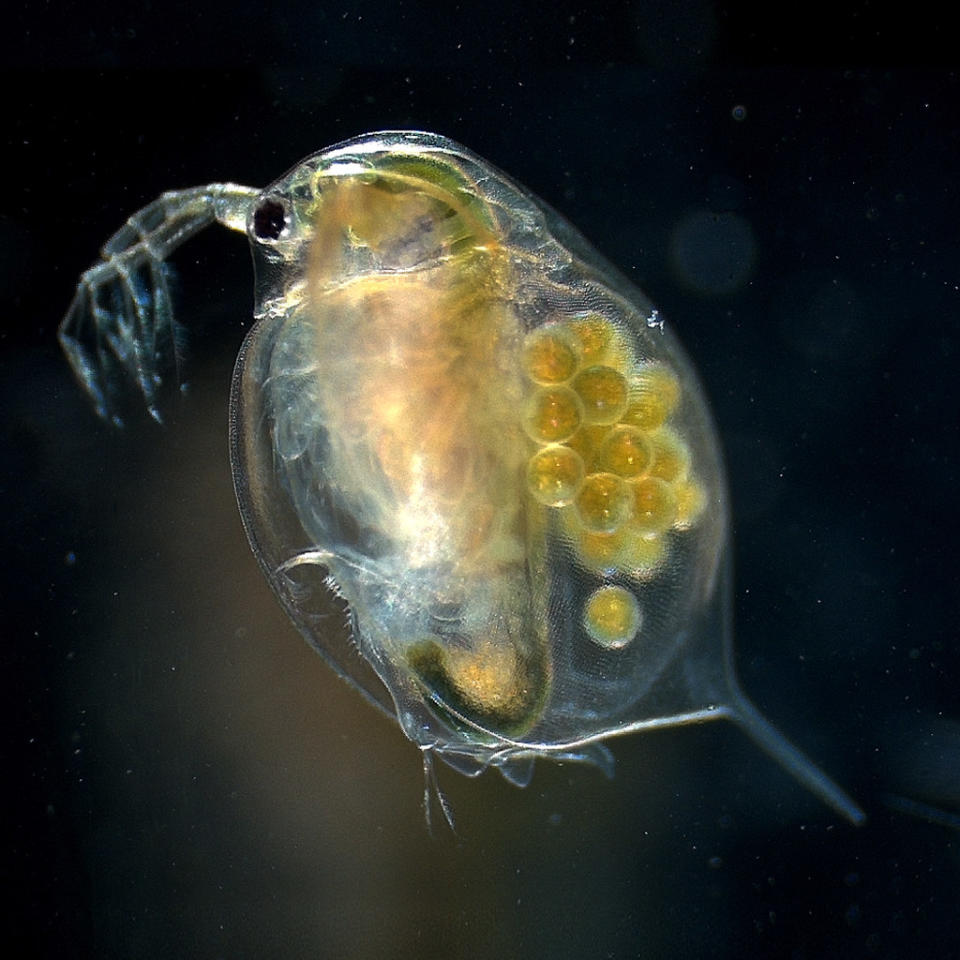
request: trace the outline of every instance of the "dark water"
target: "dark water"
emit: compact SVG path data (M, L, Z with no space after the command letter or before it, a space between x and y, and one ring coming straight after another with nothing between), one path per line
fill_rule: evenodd
M946 69L915 69L945 59L935 22L924 48L916 22L872 32L837 10L829 32L802 25L778 46L770 25L705 5L623 7L603 16L570 8L536 19L503 6L430 15L421 7L284 5L267 14L204 3L182 19L158 8L18 17L8 73L7 184L1 214L0 487L5 497L3 604L8 939L26 957L950 957L960 955L955 906L960 888L960 662L957 557L960 81ZM244 238L221 233L198 239L177 260L194 339L191 398L169 429L137 421L119 435L93 418L58 352L54 332L79 275L123 218L165 189L226 179L260 186L321 146L383 126L434 129L467 144L557 207L652 297L680 333L708 387L727 454L734 505L738 666L744 685L768 716L850 790L869 812L860 830L838 821L729 726L669 731L616 742L617 777L609 782L592 769L541 764L525 792L490 774L472 782L440 770L459 822L457 837L424 829L418 752L325 667L280 613L247 547L233 500L225 436L230 368L251 310L252 282Z

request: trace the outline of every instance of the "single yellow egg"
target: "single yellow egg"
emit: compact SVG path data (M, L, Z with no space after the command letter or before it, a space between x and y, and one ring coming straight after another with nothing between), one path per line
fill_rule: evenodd
M527 477L528 487L532 496L539 502L547 506L555 507L565 505L571 502L581 488L584 479L585 471L582 459L576 451L561 445L552 445L542 449L532 456L528 464Z
M627 646L636 636L641 624L641 614L639 605L633 593L622 587L614 585L598 588L587 600L584 613L584 626L591 639L600 646L612 650L618 650Z
M626 409L628 393L626 381L621 373L611 367L598 365L581 370L574 379L572 385L582 402L584 421L589 424L607 425L617 422Z

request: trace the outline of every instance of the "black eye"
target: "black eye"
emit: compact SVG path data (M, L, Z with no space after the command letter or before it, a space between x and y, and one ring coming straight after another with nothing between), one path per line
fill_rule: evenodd
M277 199L264 199L255 209L253 217L253 229L257 238L265 240L274 240L278 239L284 228L286 220L285 208Z

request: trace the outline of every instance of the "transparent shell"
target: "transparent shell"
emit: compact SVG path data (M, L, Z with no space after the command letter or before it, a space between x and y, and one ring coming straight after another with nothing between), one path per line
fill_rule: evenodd
M677 340L645 297L608 266L566 222L488 163L444 137L390 131L363 136L312 155L263 191L211 184L206 221L245 226L256 258L256 320L237 359L231 399L231 451L237 497L252 548L292 620L330 664L397 720L411 741L469 775L493 766L520 786L528 782L536 756L581 760L612 769L606 738L640 729L727 717L736 720L820 797L857 823L864 816L854 802L775 731L740 692L731 664L727 565L728 503L718 440L701 386ZM77 329L84 310L75 302L61 333L79 374L103 410L96 354L78 347ZM348 643L329 630L329 590L347 600L354 630ZM124 255L153 268L179 241L156 256L144 231ZM103 302L101 287L123 283L122 270L85 280L88 302ZM143 367L134 359L127 369L150 403ZM93 320L94 330L117 322L112 315ZM181 214L171 199L167 221Z

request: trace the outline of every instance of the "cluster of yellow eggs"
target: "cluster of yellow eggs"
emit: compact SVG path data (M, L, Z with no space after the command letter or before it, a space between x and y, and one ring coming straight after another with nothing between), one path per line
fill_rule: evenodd
M692 473L690 450L671 418L681 402L681 383L665 364L637 362L612 323L595 312L545 325L529 334L523 346L523 366L531 385L523 414L524 430L535 446L527 467L527 490L539 504L559 511L563 531L583 567L606 576L619 574L642 580L655 579L668 554L670 532L690 528L703 508L704 494ZM592 638L606 647L622 647L627 627L639 628L639 613L634 596L621 587L606 586L597 591L588 603L585 624Z

